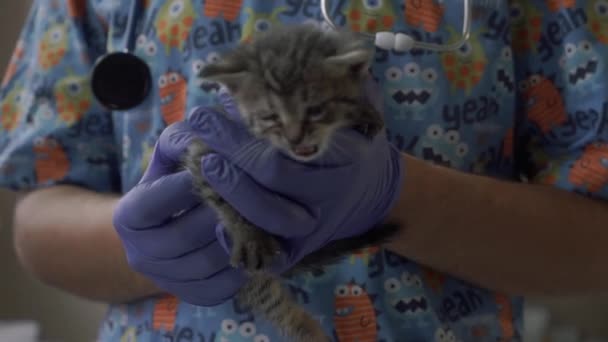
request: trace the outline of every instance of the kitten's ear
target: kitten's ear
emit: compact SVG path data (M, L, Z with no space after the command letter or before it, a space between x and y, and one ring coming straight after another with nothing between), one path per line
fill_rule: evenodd
M350 75L356 78L365 77L371 64L373 56L373 50L360 47L358 48L349 50L337 55L326 58L323 64L325 69L324 71L335 77L346 77Z
M244 83L244 79L248 77L249 73L245 64L236 62L236 61L229 59L224 59L220 61L206 66L200 71L200 77L210 82L218 83L227 87L230 92L234 94L239 91L240 86Z

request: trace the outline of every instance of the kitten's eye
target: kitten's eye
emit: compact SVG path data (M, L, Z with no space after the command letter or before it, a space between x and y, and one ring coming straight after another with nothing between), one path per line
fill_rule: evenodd
M320 106L313 106L307 108L307 116L311 121L315 121L320 119L323 118L323 117L325 113L322 107Z
M260 120L267 122L274 122L278 121L279 117L278 114L274 113L272 113L272 114L260 116Z

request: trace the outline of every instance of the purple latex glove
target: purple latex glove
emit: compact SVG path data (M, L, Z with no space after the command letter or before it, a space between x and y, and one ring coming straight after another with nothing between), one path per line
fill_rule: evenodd
M314 163L303 163L295 161L273 148L265 141L254 138L244 127L210 108L199 108L189 117L188 122L202 139L216 152L204 158L202 162L204 173L214 189L248 220L259 227L281 238L285 248L276 270L280 272L289 268L308 254L336 239L351 237L363 234L385 219L389 211L398 198L404 171L399 151L388 142L384 132L371 141L353 130L342 130L337 132L332 144L322 158ZM224 248L229 251L229 243L221 225L217 225L218 235ZM225 105L225 110L235 111L237 107Z
M136 271L148 277L160 288L189 303L206 306L216 305L232 297L238 290L245 279L241 271L231 267L226 253L216 238L217 217L211 209L200 203L200 199L193 194L191 176L187 171L176 172L180 158L194 134L186 122L180 122L168 127L161 135L153 152L150 163L140 182L131 190L121 198L114 212L113 223L124 245L129 265Z

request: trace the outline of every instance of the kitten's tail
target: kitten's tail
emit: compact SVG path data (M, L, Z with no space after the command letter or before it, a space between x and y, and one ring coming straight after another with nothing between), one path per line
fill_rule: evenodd
M280 280L269 274L265 273L255 273L244 286L240 290L236 299L243 305L263 317L276 328L291 342L328 342L332 340L325 334L319 321L314 319L311 314L306 311L297 303L292 298L288 290L284 288Z

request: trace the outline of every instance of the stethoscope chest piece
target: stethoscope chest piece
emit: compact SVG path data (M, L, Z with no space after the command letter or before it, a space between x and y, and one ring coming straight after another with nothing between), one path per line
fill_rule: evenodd
M135 107L143 102L148 95L152 86L151 74L149 66L140 58L133 54L126 52L114 52L103 56L97 61L91 76L91 85L93 94L102 105L111 110L126 110Z

